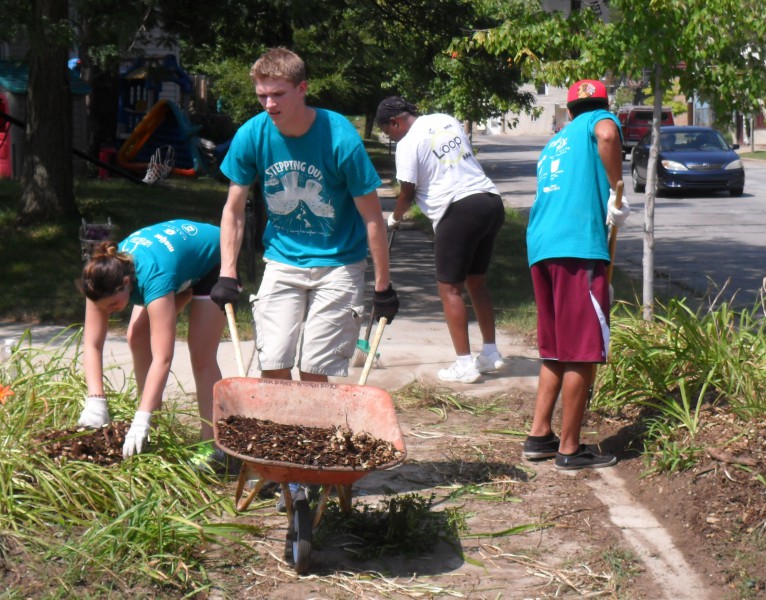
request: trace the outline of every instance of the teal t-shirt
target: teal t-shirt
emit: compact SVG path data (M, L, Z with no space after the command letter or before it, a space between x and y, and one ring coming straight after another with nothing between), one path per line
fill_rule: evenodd
M268 220L263 236L264 258L299 267L321 267L346 265L365 259L367 254L366 228L352 198L375 191L382 184L353 125L342 115L322 109L316 109L316 117L309 130L299 138L282 136L265 111L256 115L239 129L221 166L222 174L238 185L250 185L258 176L267 210Z
M531 208L527 233L528 262L530 266L542 260L553 258L577 258L609 261L609 255L607 238L606 213L610 187L605 169L599 157L595 132L596 123L604 119L610 119L620 128L618 119L607 110L600 109L579 115L549 141L542 151L537 164L537 191L535 200Z
M131 234L118 245L119 251L131 254L135 265L136 281L130 296L131 302L137 305L146 306L154 300L171 292L179 293L187 289L201 279L220 263L220 231L219 227L208 224L178 219L160 223L145 227Z

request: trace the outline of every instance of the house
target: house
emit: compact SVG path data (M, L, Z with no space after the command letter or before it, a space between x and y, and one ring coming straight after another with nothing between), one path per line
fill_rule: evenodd
M546 136L551 135L565 125L569 121L566 106L567 89L563 88L545 85L537 87L528 84L521 87L523 92L534 92L536 96L536 107L541 109L541 114L536 118L525 113L509 113L501 118L491 119L486 125L486 134L505 134L517 136Z

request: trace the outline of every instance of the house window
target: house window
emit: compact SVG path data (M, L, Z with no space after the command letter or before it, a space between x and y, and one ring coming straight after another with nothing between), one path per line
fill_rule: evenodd
M536 91L537 95L541 95L543 96L547 95L547 86L546 84L542 84L538 86Z

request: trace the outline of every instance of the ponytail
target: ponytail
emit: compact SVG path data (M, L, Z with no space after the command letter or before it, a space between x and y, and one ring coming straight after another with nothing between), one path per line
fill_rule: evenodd
M118 251L118 246L114 241L108 240L100 243L96 246L92 254L92 258L85 264L78 287L87 298L94 301L110 296L120 291L124 286L124 280L126 276L132 281L135 277L135 269L132 258L129 254Z

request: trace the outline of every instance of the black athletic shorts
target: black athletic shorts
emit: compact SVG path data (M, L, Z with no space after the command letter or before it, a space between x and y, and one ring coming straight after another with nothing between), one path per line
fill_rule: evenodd
M463 283L468 275L482 275L487 273L491 259L495 238L505 220L505 210L501 197L495 194L481 193L465 197L451 204L438 224L435 233L435 251L436 281L443 283Z
M191 286L193 297L199 297L204 298L210 296L210 292L219 279L220 269L220 263L219 263L198 281Z

